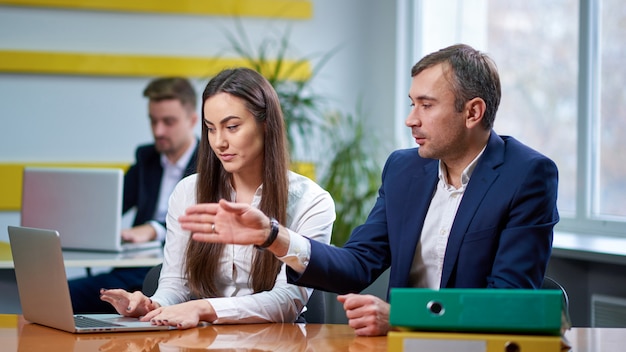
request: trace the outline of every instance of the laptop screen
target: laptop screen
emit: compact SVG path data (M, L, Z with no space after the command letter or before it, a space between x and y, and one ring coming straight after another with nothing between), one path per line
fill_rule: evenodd
M99 250L106 251L120 251L121 236L123 177L123 171L119 169L73 168L50 168L28 167L24 169L21 218L21 226L57 230L60 234L62 248L67 249Z

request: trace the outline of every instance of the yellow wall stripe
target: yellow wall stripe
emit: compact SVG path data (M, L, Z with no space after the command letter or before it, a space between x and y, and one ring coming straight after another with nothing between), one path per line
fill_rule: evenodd
M0 314L0 328L15 328L19 326L19 316L14 314ZM0 260L4 260L4 257L9 257L9 260L13 260L10 252L10 248L8 243L0 243L0 256Z
M213 76L223 69L242 66L247 68L252 66L244 59L234 58L160 56L82 53L0 50L0 72L51 74L123 76L144 76L148 77L165 76L208 77ZM310 78L312 69L309 61L286 60L281 68L281 79L304 80ZM268 60L268 71L277 65L275 61Z
M21 208L21 197L23 182L23 171L25 166L54 167L78 167L83 168L87 167L100 168L120 168L126 171L130 165L125 163L54 163L34 162L32 163L0 163L0 211L19 211ZM295 162L291 164L291 170L315 180L315 167L313 163L301 162Z
M0 4L26 6L65 8L82 10L159 13L193 15L238 16L242 16L293 19L310 19L312 15L312 2L308 0L182 0L178 1L168 0L60 0L0 0Z

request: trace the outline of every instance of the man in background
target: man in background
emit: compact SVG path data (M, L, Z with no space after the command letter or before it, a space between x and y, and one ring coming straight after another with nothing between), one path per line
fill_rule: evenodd
M195 172L198 140L194 132L198 117L196 110L197 98L194 88L187 79L176 77L155 79L148 84L143 93L149 100L148 107L151 129L155 143L138 146L135 155L135 164L131 166L125 175L124 182L123 209L124 214L135 207L136 213L132 228L122 230L122 241L139 243L154 240L164 241L166 232L165 221L169 196L179 180ZM111 305L99 299L100 288L122 288L129 291L141 290L144 279L150 267L116 268L109 272L68 281L74 313L99 313L116 312Z

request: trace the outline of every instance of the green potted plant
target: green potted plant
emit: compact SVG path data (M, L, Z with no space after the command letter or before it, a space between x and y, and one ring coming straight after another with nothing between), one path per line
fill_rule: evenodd
M331 243L337 246L343 246L354 228L364 222L376 198L379 184L380 170L376 158L378 144L374 135L366 135L362 115L358 109L356 114L335 112L327 114L329 133L326 134L332 155L326 166L320 170L319 184L330 193L335 201L337 217L334 223Z

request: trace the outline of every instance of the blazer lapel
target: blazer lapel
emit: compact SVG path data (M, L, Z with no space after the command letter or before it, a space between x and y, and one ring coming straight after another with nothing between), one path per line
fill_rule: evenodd
M160 187L161 182L163 173L163 168L161 164L160 158L160 154L156 153L151 157L148 165L147 166L146 176L144 180L145 182L146 192L145 194L148 199L147 203L148 207L148 211L149 217L153 217L157 206Z
M183 177L184 177L188 176L197 172L197 162L198 148L200 141L198 141L194 150L189 160L185 170L184 171Z
M465 234L477 210L481 205L483 199L490 187L497 178L500 173L495 169L504 162L504 143L500 137L492 130L486 149L473 172L458 209L449 236L445 254L440 288L446 287L454 269L458 256L459 251Z
M421 172L411 178L408 188L403 198L404 204L398 204L400 207L401 218L404 224L399 233L400 237L399 241L402 254L398 261L398 273L402 273L403 279L399 286L405 286L408 282L409 273L413 262L417 245L420 238L426 214L428 210L432 196L438 180L438 162L429 162L423 167Z

